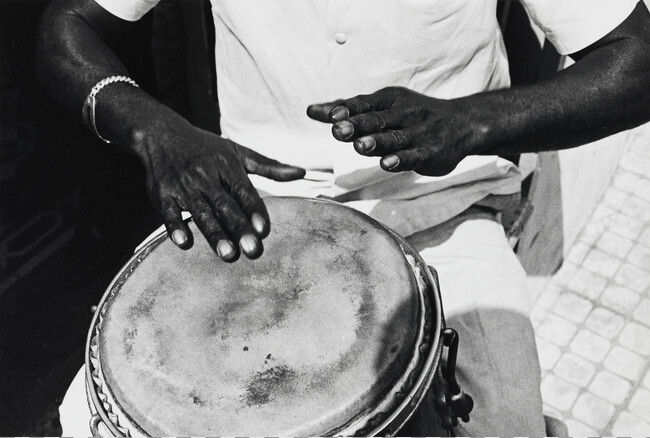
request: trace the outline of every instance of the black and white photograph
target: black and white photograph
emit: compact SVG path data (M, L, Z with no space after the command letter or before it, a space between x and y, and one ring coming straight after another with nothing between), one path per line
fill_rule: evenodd
M0 436L496 436L501 437L650 436L650 0L0 0Z

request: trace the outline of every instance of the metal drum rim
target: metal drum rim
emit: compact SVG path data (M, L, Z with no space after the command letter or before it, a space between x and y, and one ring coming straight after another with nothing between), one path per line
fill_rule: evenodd
M425 302L420 311L424 311L426 307L426 294L428 294L430 310L433 311L434 332L431 337L431 344L421 368L416 384L411 388L408 395L386 420L373 430L369 435L376 436L389 434L393 435L401 429L413 415L431 386L442 355L442 342L443 318L441 297L439 287L430 270L417 251L403 238L389 228L381 225L386 229L396 238L405 254L412 255L421 267L426 279L425 290L420 290L421 297ZM424 326L420 329L424 330Z
M296 199L336 205L362 215L388 233L395 239L405 258L409 256L413 257L423 276L424 287L416 280L420 304L420 323L417 339L422 339L426 324L426 314L427 300L434 331L428 341L429 345L427 356L416 361L421 364L417 378L407 394L400 403L395 403L395 408L373 427L365 424L382 414L375 409L351 419L346 425L338 427L330 432L334 435L338 435L342 432L350 432L349 435L366 435L373 436L397 433L413 414L419 405L431 384L440 360L442 348L441 338L443 325L441 300L438 286L426 264L416 250L397 233L369 216L343 204L325 199L288 196L274 197L276 199ZM163 230L144 243L114 277L100 301L92 319L85 346L85 367L87 398L91 409L105 425L113 436L130 436L131 431L118 423L122 415L133 425L139 434L147 435L146 431L142 430L119 406L113 406L107 402L101 402L99 395L103 391L110 391L101 370L99 354L93 355L91 347L99 334L103 315L107 309L106 304L119 290L139 263L167 238L167 232ZM392 387L380 402L384 402L390 395L396 396L398 387ZM97 377L102 383L102 389L94 380L92 371L97 371ZM115 419L112 420L104 405L108 405L110 411L116 409L120 412L110 412ZM417 274L414 264L410 263L414 278ZM92 363L93 359L99 364L96 368ZM416 351L421 345L415 345Z

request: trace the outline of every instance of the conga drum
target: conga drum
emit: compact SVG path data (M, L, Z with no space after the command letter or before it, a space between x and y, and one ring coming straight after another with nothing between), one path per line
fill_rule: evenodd
M204 239L196 238L192 250L178 250L163 232L143 246L114 279L99 304L89 332L86 350L86 382L93 434L119 436L255 436L392 435L406 427L420 435L439 435L460 415L454 405L462 395L451 383L454 369L440 367L444 344L453 344L453 334L445 330L437 281L415 250L389 229L359 212L330 201L300 198L266 198L273 229L264 243L266 252L257 260L241 259L232 265L219 260Z

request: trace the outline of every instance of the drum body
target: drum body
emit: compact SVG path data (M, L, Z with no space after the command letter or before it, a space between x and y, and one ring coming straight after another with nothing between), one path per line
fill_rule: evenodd
M93 418L91 427L103 434L134 436L268 436L391 435L397 433L414 415L419 418L415 430L421 435L440 435L435 429L435 397L429 387L444 385L439 368L442 348L442 309L436 280L418 254L398 236L369 217L347 207L328 201L300 198L269 198L265 199L273 224L261 258L228 264L219 260L194 226L195 246L187 251L178 250L163 232L144 246L119 273L102 298L90 328L86 350L86 385ZM426 411L416 409L425 398Z

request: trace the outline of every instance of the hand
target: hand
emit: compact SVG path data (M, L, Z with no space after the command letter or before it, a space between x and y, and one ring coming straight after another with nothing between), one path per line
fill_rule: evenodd
M257 174L279 181L287 181L302 178L305 173L304 169L283 164L214 134L197 128L177 117L171 117L166 120L159 120L142 135L137 135L132 148L141 158L146 168L148 193L154 205L162 215L168 234L177 246L186 250L192 246L193 237L186 223L182 220L181 210L189 211L199 229L222 260L232 263L238 259L241 251L250 259L258 258L263 252L262 240L270 233L270 221L266 207L248 178L247 173Z
M355 149L360 155L381 157L380 164L384 170L394 172L412 170L422 175L435 176L445 175L452 171L463 158L471 153L484 139L486 128L470 118L466 105L459 100L442 100L428 97L407 89L398 87L388 87L369 95L360 95L349 99L320 104L312 105L307 109L308 116L319 121L333 123L332 130L333 136L339 141L352 142Z

